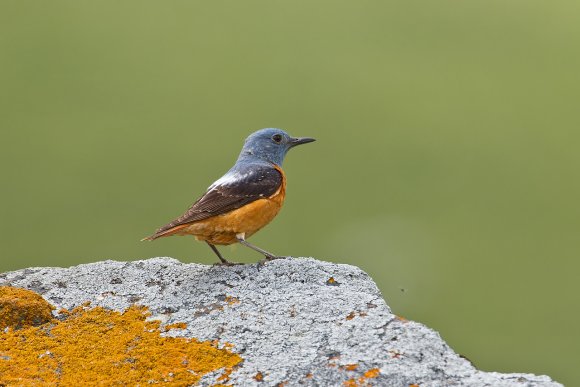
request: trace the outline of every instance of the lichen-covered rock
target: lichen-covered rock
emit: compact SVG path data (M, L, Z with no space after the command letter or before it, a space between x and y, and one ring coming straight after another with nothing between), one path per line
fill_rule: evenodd
M266 263L228 267L183 264L171 258L155 258L136 262L107 261L67 268L36 268L0 274L0 285L28 288L38 292L53 305L70 310L89 301L90 305L124 312L136 304L146 307L152 315L148 318L160 320L168 329L160 336L194 338L199 342L212 341L216 345L240 356L244 360L229 363L230 369L225 378L222 370L208 371L197 382L202 385L221 383L237 385L308 385L351 386L374 385L397 386L560 386L548 377L528 374L503 374L479 371L445 344L436 332L418 323L398 318L392 314L374 283L366 273L355 267L305 259L290 258Z
M38 294L32 291L25 289L2 286L0 286L0 331L6 328L19 329L25 327L41 325L51 320L53 307Z
M160 334L173 329L182 328L184 324L172 324L160 329L160 321L147 321L149 313L145 306L133 306L122 312L91 306L87 303L68 312L61 312L60 318L36 327L28 327L18 330L8 330L0 334L0 385L35 386L41 385L86 386L138 385L146 381L148 384L169 383L173 385L188 385L197 383L204 375L222 370L220 377L226 379L236 365L242 361L240 356L226 349L217 348L213 343L182 337L165 337Z

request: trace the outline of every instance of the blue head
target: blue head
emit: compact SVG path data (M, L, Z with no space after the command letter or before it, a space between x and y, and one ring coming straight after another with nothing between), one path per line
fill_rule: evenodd
M315 139L306 137L298 138L291 137L288 133L280 129L272 128L266 128L253 133L246 139L238 160L251 160L256 158L264 160L275 164L281 166L286 155L289 149L295 146L315 141Z

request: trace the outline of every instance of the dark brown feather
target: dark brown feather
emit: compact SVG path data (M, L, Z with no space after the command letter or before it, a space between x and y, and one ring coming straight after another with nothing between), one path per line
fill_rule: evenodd
M205 194L201 197L181 216L157 230L155 234L145 239L150 240L163 236L168 231L178 226L202 220L232 211L252 202L259 199L269 197L275 193L281 186L283 179L282 173L272 166L268 165L263 166L248 168L246 172L237 174L243 177L237 180L229 180L222 185L212 185Z

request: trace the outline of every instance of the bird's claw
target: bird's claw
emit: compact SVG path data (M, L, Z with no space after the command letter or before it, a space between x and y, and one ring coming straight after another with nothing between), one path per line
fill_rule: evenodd
M223 262L218 262L213 264L213 266L224 266L228 267L232 266L243 265L243 263L232 262L228 261L221 261Z
M280 259L284 259L287 257L283 256L280 256L266 255L264 259L260 260L258 263L259 265L263 265L267 262L274 260Z

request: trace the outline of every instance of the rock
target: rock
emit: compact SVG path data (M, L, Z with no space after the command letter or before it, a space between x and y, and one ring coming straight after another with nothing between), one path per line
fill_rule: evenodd
M0 286L0 328L7 328L20 329L24 327L41 325L48 322L52 319L52 311L54 308L35 292L29 290L10 287Z
M58 308L72 310L88 302L83 308L101 307L123 312L136 304L147 307L151 315L146 320L159 320L168 330L160 329L160 336L194 338L200 341L212 341L214 345L244 360L231 361L227 372L220 372L213 368L199 376L199 385L222 383L247 386L286 385L360 386L365 385L406 386L561 386L548 377L529 374L505 374L479 371L468 361L456 354L441 338L438 333L419 323L405 320L392 314L372 279L357 267L314 260L289 258L258 264L227 267L184 264L172 258L155 258L136 262L105 261L68 268L35 268L0 274L0 285L30 289L39 293L50 303ZM174 373L166 373L167 381L171 381Z

